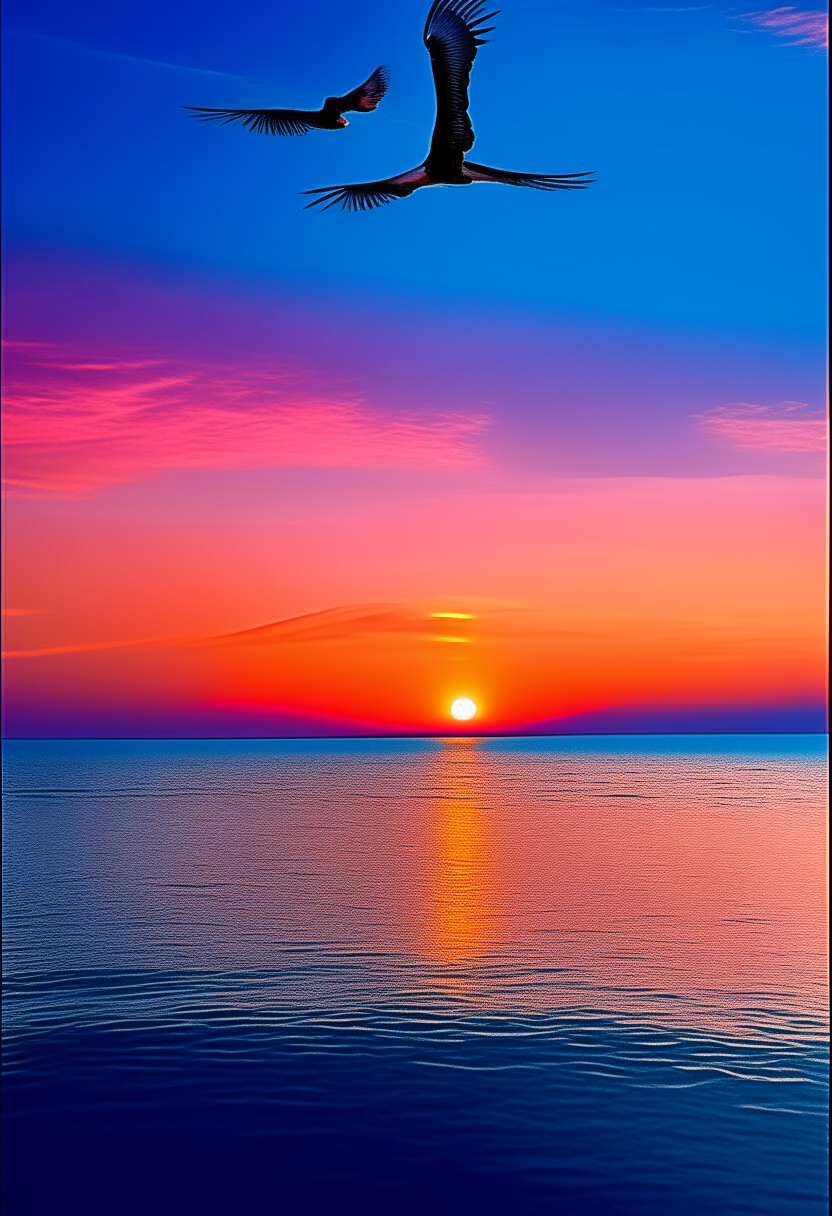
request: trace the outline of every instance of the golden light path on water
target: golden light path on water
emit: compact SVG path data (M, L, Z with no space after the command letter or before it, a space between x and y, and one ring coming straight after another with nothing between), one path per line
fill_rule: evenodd
M819 743L781 738L646 740L491 739L460 736L432 740L53 743L20 745L20 811L10 827L34 870L12 929L27 970L98 966L114 952L131 966L255 969L274 966L306 942L330 943L368 961L354 981L365 991L389 992L423 963L425 984L460 982L468 999L492 1009L505 1004L541 1013L583 1002L620 1012L623 1008L725 1026L786 1004L809 1018L825 1014L825 758ZM63 796L61 817L48 841L28 808L57 786L93 792ZM44 876L60 864L79 866L87 887L82 907L62 900ZM57 908L73 929L63 945L39 932L41 902ZM100 844L99 800L112 796L117 833ZM107 892L122 890L117 932ZM69 860L61 860L68 823L75 843ZM332 973L325 967L307 982L328 987Z

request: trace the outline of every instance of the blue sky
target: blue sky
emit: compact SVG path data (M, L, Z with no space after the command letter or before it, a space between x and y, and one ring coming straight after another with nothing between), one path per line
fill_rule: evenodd
M741 8L507 2L474 67L471 92L476 158L487 164L542 172L597 171L598 183L588 192L552 196L488 187L427 191L368 216L303 213L300 189L376 177L417 165L428 148L434 105L428 57L421 43L425 1L293 4L258 2L132 5L11 3L6 4L8 233L12 242L71 247L287 286L316 285L339 296L393 296L433 303L466 298L513 307L816 342L822 329L824 57L741 20ZM280 141L188 121L178 105L319 105L324 95L353 87L381 61L392 68L391 91L375 115L355 115L348 131Z

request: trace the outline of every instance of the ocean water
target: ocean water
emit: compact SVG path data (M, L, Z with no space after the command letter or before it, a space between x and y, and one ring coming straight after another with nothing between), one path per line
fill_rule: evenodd
M5 1209L7 1216L227 1213L681 1214L817 1216L826 1211L825 739L815 735L331 741L26 741L5 745L4 902Z

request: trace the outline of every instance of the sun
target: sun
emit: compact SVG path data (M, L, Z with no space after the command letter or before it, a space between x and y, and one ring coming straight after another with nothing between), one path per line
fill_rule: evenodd
M474 717L477 711L477 706L470 698L462 697L457 699L452 703L450 713L457 720L463 721L468 720Z

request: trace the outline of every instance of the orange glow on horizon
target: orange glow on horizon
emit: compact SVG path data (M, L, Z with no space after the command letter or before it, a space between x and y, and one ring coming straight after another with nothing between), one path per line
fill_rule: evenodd
M607 708L822 704L825 697L824 484L800 479L762 477L713 480L628 479L566 483L550 494L500 494L455 500L456 524L467 536L464 553L442 524L449 500L400 501L378 511L345 513L318 504L290 527L198 518L192 532L172 533L170 512L149 518L144 508L108 519L75 503L43 506L14 525L7 557L11 603L40 605L40 613L6 617L8 704L100 706L101 712L139 704L172 712L223 706L267 716L285 710L398 732L497 731ZM465 694L478 706L475 721L452 726L448 706ZM455 626L447 635L437 631L444 619ZM453 582L471 589L450 595Z

